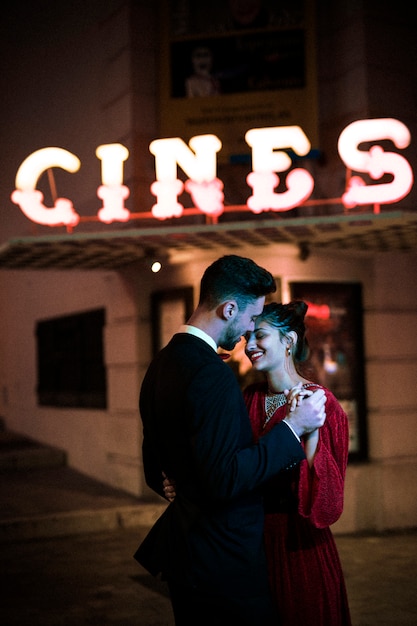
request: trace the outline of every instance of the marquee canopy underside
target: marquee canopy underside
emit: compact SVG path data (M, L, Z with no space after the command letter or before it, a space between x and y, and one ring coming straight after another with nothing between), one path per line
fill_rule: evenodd
M195 251L212 251L220 254L237 253L243 248L252 247L255 251L276 244L294 244L305 251L324 250L374 252L399 251L417 251L417 214L399 212L285 219L256 219L248 221L212 224L169 226L160 225L150 228L38 236L11 239L0 247L0 269L119 269L147 258L153 253L167 256L175 262L175 255L179 253L191 253Z

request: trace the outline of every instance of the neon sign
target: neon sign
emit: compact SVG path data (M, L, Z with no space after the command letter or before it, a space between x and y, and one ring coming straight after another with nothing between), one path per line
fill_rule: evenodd
M342 131L338 141L338 151L346 166L356 171L368 173L373 180L379 179L386 173L392 174L393 180L389 183L366 186L360 177L352 177L350 186L342 198L343 205L348 208L358 205L391 203L398 201L407 195L412 188L413 180L413 173L411 167L404 157L395 153L386 152L378 145L374 146L368 151L358 150L357 146L362 142L389 139L399 148L405 148L410 144L411 138L408 128L398 120L392 119L374 119L372 120L360 120L352 123Z
M11 196L12 201L20 206L21 210L28 218L37 223L51 226L64 225L76 226L79 221L79 216L75 211L71 201L65 198L58 198L55 202L53 210L46 208L43 202L43 194L35 188L42 173L49 168L56 166L70 172L77 172L81 164L76 156L64 149L51 147L38 150L25 159L19 168L15 179L16 189Z
M312 177L306 170L299 168L292 170L288 175L286 181L288 190L281 193L274 192L280 181L275 172L283 172L290 168L292 162L287 153L276 148L292 148L296 154L304 156L310 151L311 145L301 128L297 126L266 128L249 130L245 136L246 141L252 148L252 154L253 172L247 176L247 183L253 189L253 194L248 200L248 207L255 213L259 213L265 210L285 211L298 206L310 196L314 187L314 181Z
M156 201L151 210L151 216L159 220L183 216L185 209L177 198L184 191L190 194L197 210L215 219L224 212L223 182L216 177L217 155L222 146L220 139L214 135L207 134L191 138L188 145L180 138L155 139L148 148L155 157L155 180L150 187ZM386 173L392 176L391 182L368 185L359 175L351 176L348 186L340 201L346 209L359 205L376 205L397 202L409 193L413 184L413 172L407 160L397 153L387 152L378 144L367 150L358 149L361 143L390 139L397 148L404 149L410 144L411 136L406 126L396 119L383 118L357 121L348 125L342 132L338 141L339 156L349 170L367 174L374 180L380 180ZM290 170L292 163L288 150L300 156L306 156L312 148L309 141L300 126L279 127L250 129L244 137L252 151L252 170L245 179L252 192L247 201L247 208L254 213L266 211L287 211L308 202L314 188L314 179L306 169L298 168L289 171L285 180L286 190L279 193L275 191L281 181L278 174ZM35 188L40 177L48 168L59 167L71 173L77 172L81 164L75 155L65 149L49 147L38 150L27 157L19 167L16 177L16 188L10 197L30 220L43 225L75 227L81 219L68 198L56 198L53 207L49 208L43 204L43 194ZM124 204L130 190L123 184L123 164L129 156L127 148L120 144L107 144L97 147L96 155L101 162L101 179L103 184L97 188L97 195L104 203L97 216L99 221L107 223L128 221L133 216ZM190 177L184 183L176 177L178 166ZM144 213L133 215L138 219Z

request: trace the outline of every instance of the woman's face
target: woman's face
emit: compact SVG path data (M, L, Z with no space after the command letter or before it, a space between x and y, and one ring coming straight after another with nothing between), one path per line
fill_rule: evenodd
M256 322L254 331L246 333L245 337L246 341L245 354L250 360L254 369L258 371L266 372L277 369L283 369L284 365L286 346L286 342L281 337L279 330L264 321Z

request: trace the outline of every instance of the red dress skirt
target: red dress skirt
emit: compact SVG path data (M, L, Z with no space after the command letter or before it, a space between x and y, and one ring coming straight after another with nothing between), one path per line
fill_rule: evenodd
M270 584L282 619L282 626L351 626L350 614L343 572L336 545L330 527L341 515L343 508L343 494L349 442L348 418L332 393L326 389L326 423L320 430L319 442L312 467L305 460L297 468L281 474L268 483L265 492L265 520L264 537L268 563ZM266 384L250 385L244 392L254 433L255 441L286 416L286 407L280 407L266 425L264 404Z

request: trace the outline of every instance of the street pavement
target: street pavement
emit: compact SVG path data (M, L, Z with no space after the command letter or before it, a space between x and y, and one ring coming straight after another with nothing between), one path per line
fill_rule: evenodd
M133 555L142 538L165 505L161 502L145 502L86 477L65 466L52 450L13 438L0 432L0 598L0 625L8 626L175 626L165 583L152 577L134 560ZM353 626L417 626L417 528L402 531L369 535L335 535L347 584Z
M173 626L174 622L169 599L164 585L146 573L132 557L144 531L143 527L55 538L20 541L1 546L2 571L0 575L1 600L0 619L1 626L140 626Z
M175 626L165 584L150 576L133 558L133 553L148 528L138 527L97 533L84 533L71 536L9 542L1 546L2 564L0 579L1 596L0 623L4 626ZM347 583L353 626L417 626L417 532L372 536L338 536L336 539Z

